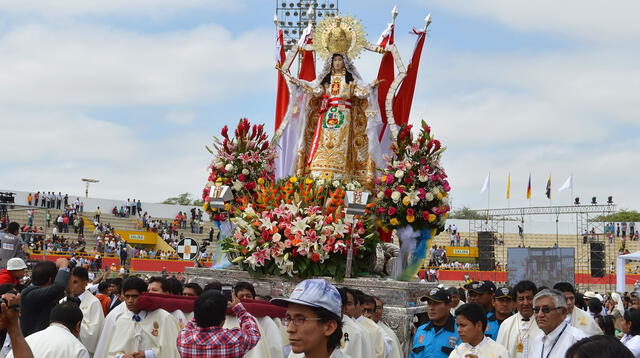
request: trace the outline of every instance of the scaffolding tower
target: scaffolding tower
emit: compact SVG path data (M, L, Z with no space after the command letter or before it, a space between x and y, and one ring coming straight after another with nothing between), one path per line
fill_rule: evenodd
M474 211L483 220L474 220L470 222L470 232L493 231L497 233L504 232L505 221L517 219L524 230L525 217L535 215L550 215L556 218L556 228L560 215L576 215L576 236L575 273L591 276L585 285L586 289L590 289L591 285L605 285L610 284L605 277L608 272L607 259L615 256L618 250L614 239L611 245L604 234L606 222L593 220L599 216L606 216L612 214L616 211L616 204L610 203L605 205L592 204L588 205L507 208L491 209L479 209ZM523 247L525 247L524 234L521 238ZM604 261L603 268L598 267ZM557 246L560 242L556 241Z
M276 0L276 14L279 28L283 30L285 51L288 51L296 44L302 33L310 22L314 25L325 17L338 15L338 0L298 0L294 1ZM309 12L310 7L314 10Z

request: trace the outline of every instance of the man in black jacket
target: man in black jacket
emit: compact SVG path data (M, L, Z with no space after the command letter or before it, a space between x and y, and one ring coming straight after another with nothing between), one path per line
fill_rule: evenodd
M64 296L70 274L69 261L64 258L60 258L55 263L48 261L42 261L37 263L34 268L32 274L32 283L21 292L21 314L20 321L23 333L25 337L31 334L44 329L49 326L50 313L53 308Z

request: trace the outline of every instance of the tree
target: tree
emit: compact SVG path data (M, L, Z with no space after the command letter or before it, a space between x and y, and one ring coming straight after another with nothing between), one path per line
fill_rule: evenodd
M162 204L177 205L191 205L192 203L192 195L189 193L184 193L180 194L176 197L172 197L168 198L162 202Z
M486 220L486 215L482 215L480 214L476 211L467 207L463 207L460 209L455 211L451 214L450 218L454 219L477 220Z
M636 211L623 209L613 214L607 215L601 215L595 218L594 221L603 222L636 222L640 221L640 213Z

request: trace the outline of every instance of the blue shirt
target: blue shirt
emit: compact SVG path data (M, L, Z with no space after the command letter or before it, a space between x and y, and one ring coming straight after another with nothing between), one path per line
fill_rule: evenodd
M454 349L461 342L457 332L457 326L453 316L450 315L446 324L441 327L436 327L431 321L424 324L417 329L413 342L412 351L408 358L448 358L450 354Z
M497 341L497 338L500 326L502 322L497 319L495 315L495 312L489 312L487 315L487 327L485 331L485 336L491 338L495 341Z

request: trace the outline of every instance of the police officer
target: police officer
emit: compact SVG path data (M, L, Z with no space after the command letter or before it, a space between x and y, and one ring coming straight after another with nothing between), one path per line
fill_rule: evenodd
M494 298L493 303L494 311L487 314L487 329L484 335L491 338L495 341L497 338L500 326L502 322L513 314L514 307L514 303L511 290L510 288L505 286L497 289Z
M454 349L460 342L454 317L450 314L451 302L451 297L448 291L443 288L434 288L420 301L426 301L428 306L427 313L430 321L420 326L417 330L414 338L412 351L409 358L447 358Z

